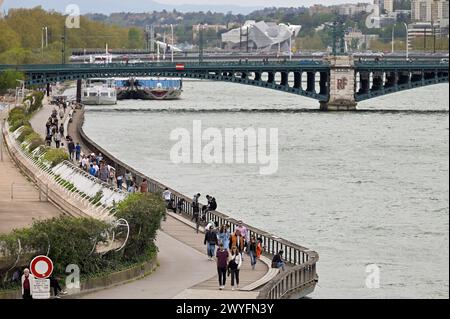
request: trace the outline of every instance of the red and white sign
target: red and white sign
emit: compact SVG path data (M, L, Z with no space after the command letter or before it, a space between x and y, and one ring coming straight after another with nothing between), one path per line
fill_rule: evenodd
M184 70L185 67L184 64L178 63L176 65L176 70Z
M42 256L37 256L31 261L30 268L31 273L33 274L35 278L42 279L48 278L52 273L54 268L52 260L46 256L40 255Z

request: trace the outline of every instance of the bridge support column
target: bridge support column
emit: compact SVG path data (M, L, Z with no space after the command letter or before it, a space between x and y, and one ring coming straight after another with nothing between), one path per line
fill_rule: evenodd
M330 65L330 82L329 89L330 93L328 101L319 102L321 110L332 111L345 111L356 110L357 103L355 100L355 74L353 57L349 56L329 56L327 59Z
M46 96L49 97L50 95L50 83L47 83L46 86Z
M81 96L82 82L80 78L79 80L77 80L76 98L76 102L79 103L81 103Z

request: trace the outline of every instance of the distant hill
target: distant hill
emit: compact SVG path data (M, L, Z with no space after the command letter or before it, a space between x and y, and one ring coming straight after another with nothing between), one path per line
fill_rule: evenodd
M59 12L63 12L68 4L76 3L80 8L82 14L91 13L96 13L109 14L115 12L146 12L167 10L171 10L175 9L181 12L189 12L208 11L226 13L230 11L236 14L247 14L262 7L253 7L229 5L196 5L192 4L176 5L168 5L149 0L94 0L79 0L75 1L71 0L4 0L3 9L8 10L12 8L32 8L37 6L41 6L45 9L50 10L55 10Z

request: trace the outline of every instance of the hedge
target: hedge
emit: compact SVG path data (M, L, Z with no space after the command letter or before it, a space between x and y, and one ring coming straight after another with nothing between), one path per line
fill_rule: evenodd
M129 260L135 260L135 257L140 255L144 252L154 249L154 239L156 236L156 231L159 229L162 216L165 212L165 204L160 196L152 193L132 193L123 201L118 204L117 210L115 216L118 218L123 218L129 222L131 232L128 245L125 248L124 253L124 257Z
M116 217L126 219L130 227L130 233L125 247L119 251L112 250L104 253L98 252L95 248L100 243L105 243L107 239L112 237L112 232L115 230L115 239L120 240L125 240L127 232L123 229L115 229L113 224L109 224L92 218L78 218L63 216L46 220L34 221L31 227L13 231L9 234L0 235L0 256L10 256L9 260L14 263L19 250L18 239L21 244L21 256L27 255L31 258L39 254L45 254L50 246L49 256L54 262L56 276L64 275L68 264L77 264L83 277L93 277L97 275L119 270L132 264L148 260L156 255L157 249L154 242L165 207L161 198L157 195L136 193L128 197L120 203L117 210ZM0 288L11 288L10 277L13 272L8 273L0 271ZM11 266L3 264L4 268Z
M31 126L25 125L25 127L24 125L20 134L17 138L17 139L20 143L24 142L26 137L31 134L35 132L34 131Z
M38 147L45 144L44 140L41 137L38 133L34 132L26 136L24 142L28 143L28 150L31 152L35 150Z
M52 168L65 160L69 160L69 156L65 150L60 148L59 149L55 149L51 148L46 151L43 157L43 160L49 163Z

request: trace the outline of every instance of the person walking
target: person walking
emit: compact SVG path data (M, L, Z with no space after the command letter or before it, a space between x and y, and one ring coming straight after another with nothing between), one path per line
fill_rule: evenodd
M239 230L240 229L236 229L234 234L231 236L230 245L232 247L236 247L238 252L242 254L242 251L243 253L245 243L244 238L241 234Z
M193 215L192 220L194 220L196 224L196 233L200 232L199 231L199 224L200 222L199 217L200 219L199 212L200 210L198 201L193 201L192 203L192 207Z
M262 242L262 238L259 237L257 240L256 253L256 258L259 259L262 254L263 250Z
M223 245L227 251L229 249L230 237L231 236L228 230L227 225L222 225L220 228L219 232L217 237L218 237L219 244L223 244Z
M54 136L54 140L56 145L56 148L59 148L60 146L61 140L61 136L59 132L56 132Z
M223 243L219 243L219 248L216 253L217 263L217 267L219 283L219 289L222 290L225 288L226 283L227 271L229 255L228 250L224 247Z
M244 226L242 220L238 221L238 226L235 228L240 231L240 233L244 239L244 247L241 252L242 252L247 249L249 240L249 233L245 225ZM242 253L242 258L244 258L243 254Z
M75 154L75 145L73 141L74 140L69 140L68 147L69 156L72 161L74 160Z
M60 133L63 138L64 136L64 130L65 132L63 123L61 123L59 129L59 133Z
M242 259L241 255L236 246L232 246L231 251L231 255L228 267L231 275L231 286L233 291L235 290L234 286L236 282L236 288L239 289L239 283L240 279L239 276L240 270L242 263Z
M217 234L213 227L212 226L206 231L204 239L204 244L207 245L207 250L208 260L212 260L215 255L215 247L217 243Z
M60 109L59 114L60 120L62 121L64 117L65 111L64 113L64 109Z
M254 236L252 236L249 243L248 250L250 257L250 261L252 268L252 270L254 270L256 265L257 259L257 245L256 240Z
M32 299L34 282L34 277L30 272L28 268L25 268L21 279L22 295L23 299Z
M98 177L102 182L107 183L108 181L109 176L109 172L107 167L104 162L100 162L100 166L98 170Z
M77 141L75 148L76 161L79 161L80 159L81 150L81 146Z

